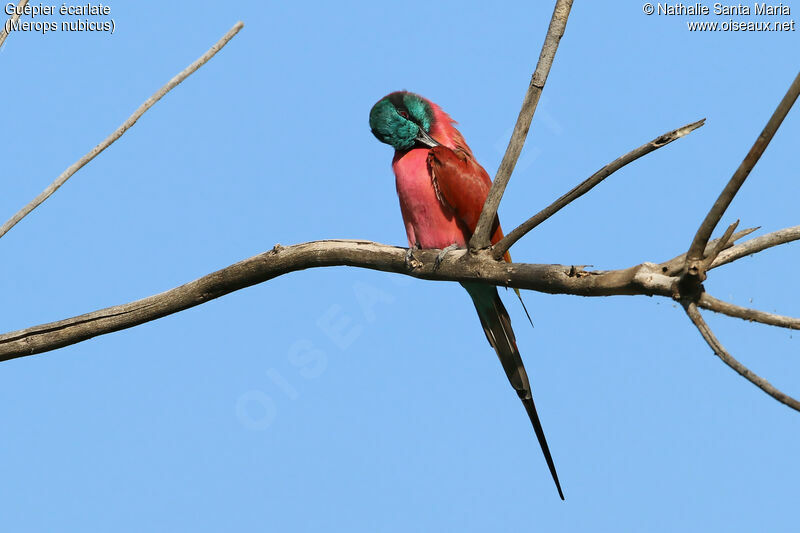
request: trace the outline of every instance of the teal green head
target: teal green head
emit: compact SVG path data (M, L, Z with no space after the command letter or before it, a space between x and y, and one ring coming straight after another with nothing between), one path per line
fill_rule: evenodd
M399 151L409 150L416 146L433 147L439 144L429 134L434 121L433 109L428 101L416 94L405 91L400 91L389 94L379 101L371 108L369 120L371 131L379 141L390 145Z

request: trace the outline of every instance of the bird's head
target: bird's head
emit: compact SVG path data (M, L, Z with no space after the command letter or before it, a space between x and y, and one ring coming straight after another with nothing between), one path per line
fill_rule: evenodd
M431 105L427 100L416 94L405 91L399 91L390 94L379 101L371 108L369 120L371 131L379 141L390 145L400 151L408 150L416 146L434 147L440 144L430 136L430 131L435 119Z

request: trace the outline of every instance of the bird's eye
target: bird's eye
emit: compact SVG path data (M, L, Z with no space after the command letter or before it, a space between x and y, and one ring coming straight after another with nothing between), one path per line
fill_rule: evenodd
M408 113L404 110L399 110L398 113L401 117L408 119L409 117Z

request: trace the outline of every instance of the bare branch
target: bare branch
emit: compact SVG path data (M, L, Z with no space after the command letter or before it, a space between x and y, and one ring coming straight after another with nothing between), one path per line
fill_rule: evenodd
M226 34L203 55L175 76L148 99L116 130L104 140L62 173L47 188L0 227L0 238L4 235L15 225L48 198L74 174L122 136L126 131L134 125L141 116L165 95L211 59L221 49L243 28L243 22L237 22Z
M20 17L24 7L28 4L28 0L20 0L17 5L13 14L8 20L6 24L0 31L0 47L1 49L10 32L8 30Z
M666 133L616 159L599 170L583 182L565 194L546 208L535 215L513 230L493 247L493 256L499 260L511 246L527 233L552 216L571 202L588 192L610 175L635 160L688 134L704 125L705 119L701 120Z
M769 325L790 329L800 330L800 319L756 310L739 306L731 303L719 300L704 292L701 295L698 302L699 307L740 319L757 322Z
M799 72L787 92L752 147L723 190L700 226L687 253L687 270L692 267L689 263L703 260L702 254L711 235L731 202L772 139L783 120L800 94L800 74Z
M689 317L698 329L703 337L714 352L721 360L735 371L778 401L800 412L800 402L773 387L768 381L755 374L728 353L718 340L702 317L694 302L684 302L684 309Z
M353 266L408 275L421 279L443 281L475 281L502 286L529 289L547 293L588 296L643 295L675 298L675 289L681 278L680 273L670 276L662 274L662 264L644 263L626 269L607 271L586 271L581 267L561 265L511 263L500 262L484 254L475 255L466 250L457 250L448 254L437 264L439 250L428 249L416 250L414 265L409 267L406 257L406 249L367 241L351 240L328 240L311 242L285 247L277 245L270 251L255 256L168 291L136 301L63 320L0 335L0 362L53 350L101 335L128 328L196 306L235 291L289 273L314 267ZM698 300L700 306L741 318L794 329L799 329L799 320L737 307L701 294ZM719 355L722 359L735 368L738 363L728 356ZM736 369L753 382L752 372Z
M712 269L729 263L746 256L757 253L766 249L800 239L800 226L794 226L754 238L732 247L722 252L710 266Z
M547 33L542 47L537 65L532 77L510 140L481 213L478 223L469 243L469 249L474 250L487 248L490 243L490 234L500 202L525 142L532 120L556 53L560 40L564 33L572 5L572 0L557 0Z
M273 250L255 256L168 291L136 301L60 321L0 335L0 361L53 350L100 335L135 326L203 303L240 289L292 272L316 267L355 266L376 270L406 274L422 279L446 281L477 281L498 285L536 290L540 292L589 296L627 295L658 295L671 297L674 278L659 275L659 265L647 263L622 270L589 272L575 266L526 264L498 262L489 257L473 255L462 249L447 254L439 265L435 266L439 250L415 250L416 267L409 271L406 260L406 249L365 241L330 240L305 243L287 247L276 246Z

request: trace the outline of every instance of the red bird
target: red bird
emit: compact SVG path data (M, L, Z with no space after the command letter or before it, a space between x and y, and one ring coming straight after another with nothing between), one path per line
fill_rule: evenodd
M440 249L466 246L474 231L491 185L491 178L478 162L451 118L436 104L414 93L400 91L389 94L374 105L370 113L370 130L380 141L396 148L392 164L396 179L396 186L410 247ZM461 283L472 298L488 341L495 350L512 386L525 406L560 497L564 499L557 474L535 406L528 378L516 343L509 316L500 298L496 287L480 283ZM491 242L495 245L503 236L499 219L495 218ZM504 259L510 263L510 256L506 252Z

